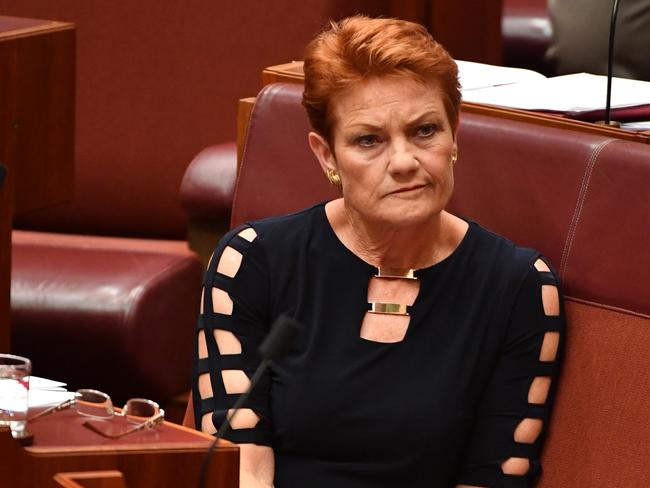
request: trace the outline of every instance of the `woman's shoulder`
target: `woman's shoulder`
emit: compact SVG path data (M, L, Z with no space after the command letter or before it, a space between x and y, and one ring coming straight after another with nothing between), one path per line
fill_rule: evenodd
M310 207L284 215L270 217L257 220L248 221L239 228L253 227L260 239L270 244L276 241L287 242L293 239L298 239L301 235L311 232L316 228L322 227L324 223L324 207L325 203L320 203Z
M235 227L225 234L221 240L220 246L225 246L234 241L240 240L242 236L247 237L256 248L269 247L274 250L284 247L291 247L291 243L302 242L305 235L323 229L325 221L324 203L319 203L308 208L288 214L247 221Z
M474 246L474 253L476 261L497 269L501 275L512 275L520 277L527 274L534 266L536 260L543 257L539 251L533 248L517 244L508 238L475 222L470 221L470 227L472 227Z

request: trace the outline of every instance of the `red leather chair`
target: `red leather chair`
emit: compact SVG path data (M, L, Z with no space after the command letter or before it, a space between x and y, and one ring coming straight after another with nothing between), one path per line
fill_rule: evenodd
M531 69L547 75L552 75L552 69L545 60L545 53L551 42L553 33L553 29L547 5L547 0L503 0L502 27L503 53L503 65Z
M456 189L449 210L469 217L521 244L540 249L559 270L565 292L568 321L567 353L552 424L548 427L541 487L589 487L650 486L647 455L650 424L644 420L650 404L650 377L647 372L650 343L650 248L648 189L650 185L650 147L642 144L463 112L458 136L459 159L456 165ZM269 85L259 94L251 119L233 205L232 226L248 220L289 212L335 196L307 145L308 123L301 104L301 85ZM185 422L193 425L191 407Z
M191 361L194 344L189 331L194 329L198 311L203 267L199 258L184 239L166 239L91 236L79 233L59 233L19 230L12 235L12 276L11 289L12 351L32 359L35 374L67 382L70 388L92 387L109 393L117 403L132 397L147 397L162 403L190 389ZM216 174L217 182L212 184L212 204L208 209L223 229L227 224L234 185L236 149L232 142L211 147L211 155L219 161L222 172ZM192 209L192 202L201 201L200 182L193 186L186 182L181 189L181 199ZM56 226L56 218L45 217L42 226ZM83 233L83 224L78 222L73 230ZM135 217L124 225L137 225L139 218ZM104 225L118 226L116 221ZM151 222L149 230L157 225Z

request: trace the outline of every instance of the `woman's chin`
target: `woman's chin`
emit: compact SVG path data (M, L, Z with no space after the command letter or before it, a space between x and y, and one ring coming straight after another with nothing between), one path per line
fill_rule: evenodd
M410 205L396 205L379 215L377 220L380 220L385 226L400 227L405 228L425 225L438 217L442 209L428 205L422 205L412 204Z

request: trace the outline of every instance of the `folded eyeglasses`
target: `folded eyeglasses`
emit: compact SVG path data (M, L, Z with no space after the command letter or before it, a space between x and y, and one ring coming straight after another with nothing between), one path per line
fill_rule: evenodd
M116 416L125 418L128 422L136 424L125 431L115 434L109 433L102 430L95 425L87 421L83 423L83 426L104 437L112 439L116 439L143 429L152 427L163 422L164 418L164 410L154 401L141 398L134 398L127 401L121 411L116 411L110 396L100 391L92 389L80 389L75 392L74 397L27 418L28 422L32 421L52 413L73 407L79 415L97 419L109 419Z

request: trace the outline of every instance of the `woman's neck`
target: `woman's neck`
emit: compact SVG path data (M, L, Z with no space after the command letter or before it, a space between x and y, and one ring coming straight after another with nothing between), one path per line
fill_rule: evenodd
M459 244L467 229L466 222L444 211L434 216L425 222L410 226L396 226L385 223L368 221L354 211L346 207L342 199L330 202L326 206L327 217L334 231L344 245L363 260L372 265L397 272L427 267L441 261L451 254Z

